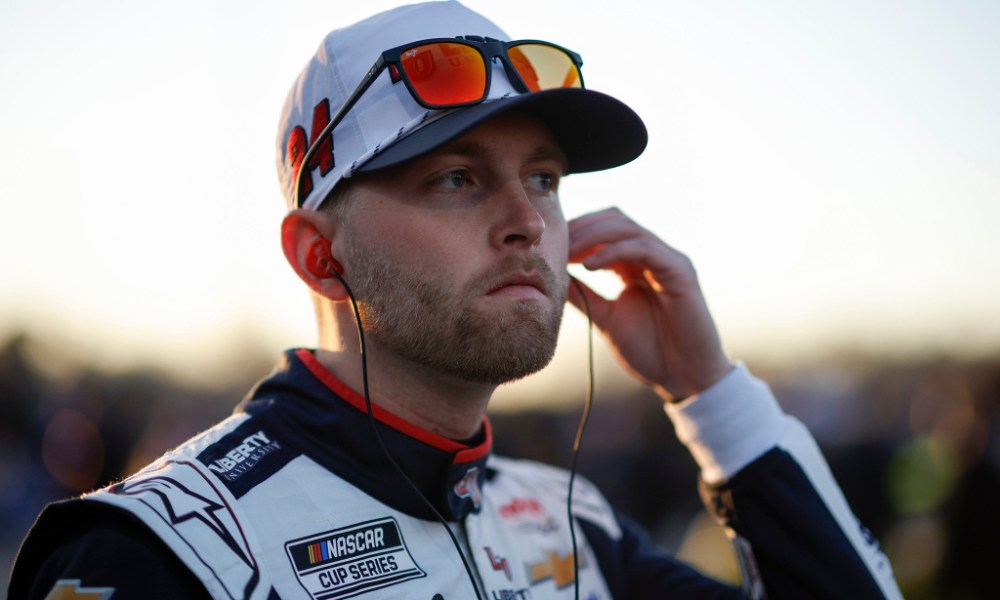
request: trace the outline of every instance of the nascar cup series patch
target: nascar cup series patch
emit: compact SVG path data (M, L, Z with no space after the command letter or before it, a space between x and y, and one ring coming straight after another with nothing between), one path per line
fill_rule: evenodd
M318 534L286 543L285 548L299 581L314 600L326 600L351 597L371 590L398 584L411 579L425 577L426 573L416 564L405 545L397 522L392 518L384 518Z

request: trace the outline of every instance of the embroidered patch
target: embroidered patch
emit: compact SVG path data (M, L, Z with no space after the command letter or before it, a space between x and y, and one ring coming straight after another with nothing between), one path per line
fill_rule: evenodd
M270 440L264 431L259 431L247 437L234 448L221 457L208 464L210 469L228 481L234 481L254 467L266 455L281 448L278 442Z
M506 558L495 555L491 548L487 546L484 549L488 557L489 563L494 571L501 571L505 574L507 581L512 581L512 572L508 561Z
M560 522L550 516L542 503L534 498L514 498L509 502L500 506L497 511L500 517L513 529L526 532L535 532L543 534L552 534L560 529Z
M80 586L82 580L75 579L71 580L58 580L44 600L107 600L114 594L115 588L107 587L95 588L89 587L85 588Z
M454 487L455 494L461 498L467 498L471 499L476 509L480 509L482 497L478 482L478 474L479 470L476 466L467 470L464 476Z
M545 559L539 562L526 565L531 586L551 579L559 590L575 582L576 578L574 567L574 556L572 552L564 556L556 552L548 552ZM584 555L581 555L579 565L581 569L585 567Z
M324 600L351 597L368 591L398 584L408 580L427 576L425 572L417 565L406 546L397 522L392 518L383 518L287 542L285 548L299 581L314 600Z
M510 502L499 507L498 511L501 517L505 519L514 519L526 517L531 517L539 519L544 519L547 515L544 506L537 499L531 498L513 498Z

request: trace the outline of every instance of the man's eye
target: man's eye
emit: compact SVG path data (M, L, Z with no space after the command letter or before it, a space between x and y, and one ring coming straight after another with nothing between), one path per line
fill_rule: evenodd
M543 192L548 192L554 190L556 185L556 179L553 175L544 173L539 173L528 176L527 185L532 189Z
M444 188L457 189L465 186L468 182L468 176L466 172L461 170L457 170L446 173L437 179L437 184Z

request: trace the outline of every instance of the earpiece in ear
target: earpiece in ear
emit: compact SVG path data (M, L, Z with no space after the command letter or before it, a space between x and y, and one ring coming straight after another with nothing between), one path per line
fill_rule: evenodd
M317 278L327 278L331 277L334 271L342 274L343 268L339 262L334 259L331 253L331 245L329 241L321 238L314 243L310 248L306 258L306 268L309 273Z

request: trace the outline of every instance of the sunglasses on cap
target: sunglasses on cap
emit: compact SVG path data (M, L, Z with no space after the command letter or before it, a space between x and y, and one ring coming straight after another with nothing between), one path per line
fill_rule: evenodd
M583 59L576 53L553 43L535 40L523 40L507 42L476 36L464 36L456 38L437 38L417 41L384 51L359 84L300 159L295 160L297 205L301 206L303 196L303 165L307 165L323 139L331 133L383 71L388 68L393 83L403 82L417 103L428 109L460 108L484 102L489 93L494 59L499 59L512 86L521 94L560 88L583 88L581 68Z

